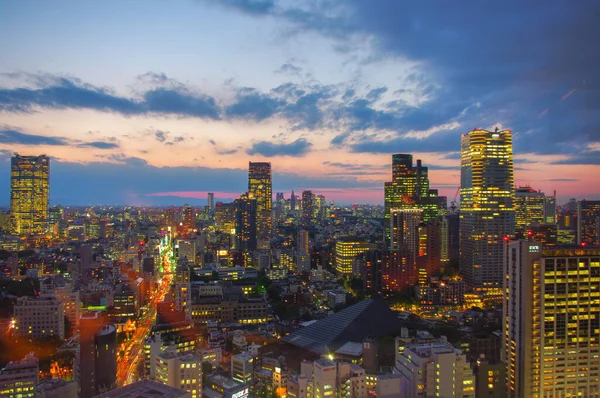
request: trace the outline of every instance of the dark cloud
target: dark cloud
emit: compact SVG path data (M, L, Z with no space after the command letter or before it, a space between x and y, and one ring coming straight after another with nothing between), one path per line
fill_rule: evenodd
M573 165L600 165L600 151L583 151L578 154L574 156L572 156L567 159L552 162L552 164Z
M119 148L119 144L114 141L110 142L97 141L87 142L79 140L73 140L65 137L47 136L26 133L13 129L5 127L3 129L0 125L0 143L5 144L35 146L75 146L81 148L110 149Z
M308 5L292 2L262 9L261 14L286 20L295 26L294 32L316 31L337 41L336 50L348 55L353 49L351 43L361 36L373 44L374 52L369 58L396 56L419 63L419 69L404 82L429 99L418 108L403 109L402 102L395 100L388 105L397 108L384 112L369 105L370 97L376 98L377 91L364 98L355 99L353 90L348 89L342 100L354 102L337 110L337 116L350 119L350 130L377 129L391 129L401 135L410 129L423 130L460 118L464 131L501 123L517 132L514 143L516 151L545 154L572 153L579 143L600 142L600 74L600 47L596 44L600 33L597 17L600 12L600 3L594 0L583 0L567 4L558 2L546 3L541 7L535 2L506 1L492 3L468 0L458 7L450 1L432 7L425 2L401 2L394 0L350 0L343 2L325 0ZM594 157L581 153L582 164L595 164ZM341 145L347 136L343 130L332 143ZM510 26L506 29L488 29L481 26ZM394 95L401 95L412 89L397 91Z
M553 179L549 179L544 181L559 182L575 182L580 181L579 179L565 178L557 178Z
M220 0L221 4L224 4L235 8L245 13L253 15L263 15L268 13L275 9L275 0Z
M254 143L251 147L246 150L246 153L250 155L261 155L266 157L281 156L286 156L299 157L308 153L312 146L312 143L302 138L300 138L290 143L276 143L265 141L259 141Z
M46 75L38 80L44 84L36 89L25 88L0 89L0 111L21 112L34 112L39 108L62 109L90 109L108 112L115 112L127 115L153 113L200 117L211 119L219 119L219 108L213 98L202 94L192 94L182 89L166 88L157 88L144 92L142 100L120 97L116 95L109 90L83 83L77 79Z
M389 89L386 87L381 87L370 90L367 94L366 98L372 101L376 101L380 99L382 95L386 93Z
M113 142L109 142L93 141L94 142L89 142L76 145L78 146L76 147L83 148L87 148L106 149L115 149L120 147L117 143Z
M157 130L154 134L156 139L160 142L165 142L167 138L167 133L163 132L164 131Z
M272 116L278 112L284 104L284 102L267 95L261 93L254 89L246 88L238 91L235 102L225 108L226 115L233 118L252 119L259 121L263 120Z
M302 70L302 68L294 65L290 63L284 63L279 69L274 72L283 74L294 75L298 76Z
M65 146L70 144L66 138L62 137L50 137L24 133L14 130L4 129L0 131L0 143L6 144L29 145L33 146L38 145Z

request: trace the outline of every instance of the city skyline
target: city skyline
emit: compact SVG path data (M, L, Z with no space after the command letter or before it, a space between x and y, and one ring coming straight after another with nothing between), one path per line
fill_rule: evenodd
M571 197L597 199L600 192L594 176L600 172L600 140L593 104L598 101L597 79L598 51L594 43L599 29L584 1L566 9L548 5L539 19L539 7L515 3L484 7L474 4L464 12L447 5L433 10L422 5L351 1L335 6L326 2L301 8L291 2L268 0L212 3L206 1L179 2L171 7L160 1L148 1L143 9L135 4L55 2L38 2L34 8L18 2L4 2L0 7L0 34L12 40L3 44L0 72L0 186L6 187L0 205L9 205L9 163L12 152L28 155L48 154L52 163L50 203L68 205L134 205L205 204L207 192L214 192L217 199L234 199L245 191L248 161L272 163L273 193L310 190L341 203L383 203L382 183L390 181L389 154L410 153L429 167L430 187L452 200L460 181L460 136L474 129L512 129L514 134L515 186L528 185L547 193L557 191L559 205ZM503 32L482 32L472 20L500 24L510 15L512 28ZM539 34L547 37L548 46L537 46ZM99 14L111 19L112 28L107 30ZM324 7L332 10L325 19Z

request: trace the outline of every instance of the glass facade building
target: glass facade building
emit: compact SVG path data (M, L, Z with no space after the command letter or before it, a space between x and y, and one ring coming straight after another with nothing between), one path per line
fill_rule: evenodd
M515 227L512 134L510 130L496 131L474 130L461 137L461 171L460 232L460 271L468 284L477 289L494 289L498 292L503 283L502 258L503 237L514 235Z
M267 162L249 162L248 187L248 197L256 200L256 222L257 244L259 249L269 249L271 236L272 224L272 189L271 164Z
M48 224L49 196L49 168L50 158L44 155L36 156L23 156L16 154L11 158L11 195L10 210L13 234L38 234L46 232Z

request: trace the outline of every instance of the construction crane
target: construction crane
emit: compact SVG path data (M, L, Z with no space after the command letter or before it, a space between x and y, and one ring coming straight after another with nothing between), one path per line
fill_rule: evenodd
M456 212L457 208L456 201L458 196L460 192L460 185L458 186L452 201L451 202L450 209L452 213Z

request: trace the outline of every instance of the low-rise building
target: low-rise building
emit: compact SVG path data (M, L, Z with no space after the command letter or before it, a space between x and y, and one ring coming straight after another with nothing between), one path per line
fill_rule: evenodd
M193 398L189 392L147 379L144 379L123 387L117 388L96 396L96 398L123 398L142 397L165 398Z
M39 362L32 352L20 361L13 361L8 363L0 372L0 396L10 398L19 398L34 397L34 387L38 382Z
M200 359L195 355L190 353L180 355L173 349L156 356L156 380L161 383L166 385L184 390L190 393L192 398L202 398L202 368Z

